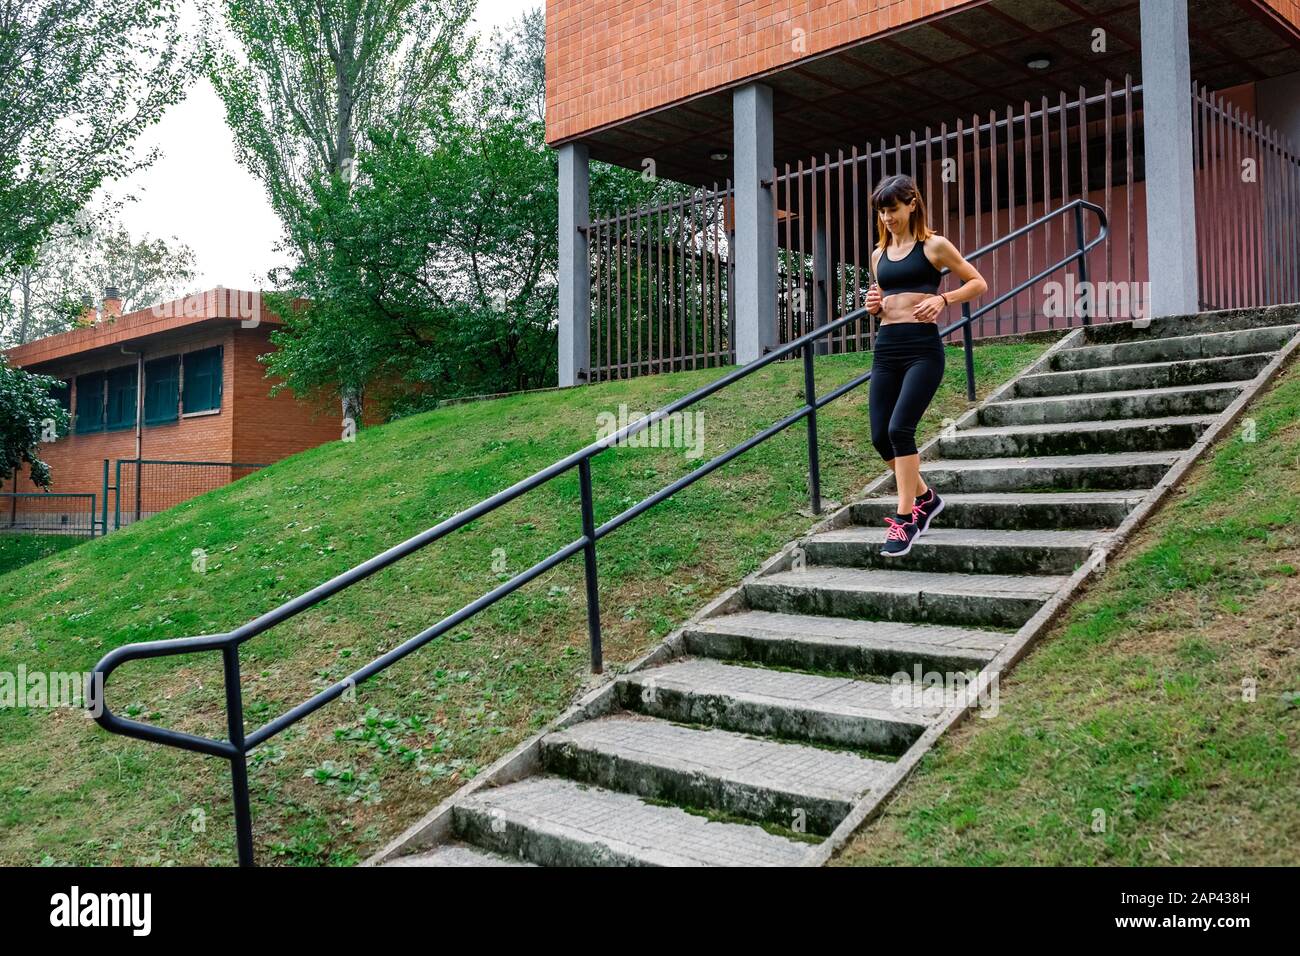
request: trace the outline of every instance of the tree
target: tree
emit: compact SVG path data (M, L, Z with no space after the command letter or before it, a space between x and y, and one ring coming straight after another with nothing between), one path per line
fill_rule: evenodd
M84 295L99 296L108 286L118 289L124 313L184 294L196 276L194 250L174 237L161 238L144 235L135 240L124 226L114 222L115 204L82 211L68 226L62 226L37 250L32 263L19 266L10 284L7 308L0 312L0 343L20 344L72 328L81 310Z
M557 243L558 195L556 158L544 143L544 19L538 9L525 16L466 71L467 89L452 105L429 109L401 127L373 130L359 151L356 182L318 185L291 239L297 255L278 306L287 324L272 335L277 351L263 358L272 373L299 394L323 394L344 383L397 389L399 410L415 408L441 397L553 385L556 377ZM672 188L622 169L594 163L591 194L599 209L645 201ZM309 302L296 310L287 307L295 297Z
M55 228L70 221L103 182L149 165L155 154L133 155L135 139L173 103L182 98L193 72L180 29L177 0L0 0L0 277L10 277L19 265L30 264L35 252Z
M224 21L240 55L218 48L211 51L209 76L224 104L241 162L265 183L271 203L288 228L297 222L315 184L331 176L351 182L357 144L371 129L402 126L428 107L431 100L454 92L457 74L471 48L462 35L476 0L230 0L224 6Z
M37 486L48 490L52 481L49 466L39 458L38 449L42 440L49 440L68 425L68 415L50 392L62 384L53 378L36 375L11 367L0 355L0 481L8 481L26 464L30 466L31 481Z

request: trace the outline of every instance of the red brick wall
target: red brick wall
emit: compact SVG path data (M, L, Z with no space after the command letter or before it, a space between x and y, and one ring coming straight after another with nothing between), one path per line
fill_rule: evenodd
M219 345L223 347L223 400L218 412L184 417L175 422L142 427L142 458L169 461L247 462L268 464L328 441L338 440L341 434L340 413L333 407L319 411L285 392L273 399L259 355L271 350L269 323L247 330L232 322L205 323L153 336L144 347L146 361ZM77 435L74 431L40 449L53 474L52 492L102 494L104 458L110 459L110 483L114 480L116 460L135 458L135 429ZM166 469L146 466L145 490L153 507L146 505L147 512L171 506L228 481L229 469L188 469L171 473ZM114 349L27 366L31 371L67 379L83 374L132 364L137 360ZM134 498L134 468L123 467L123 508ZM38 491L25 472L18 477L17 491ZM12 480L2 490L15 490ZM0 514L0 527L10 514Z
M341 408L338 404L322 407L295 399L291 392L285 391L273 398L269 394L274 381L267 379L265 367L257 361L257 357L272 350L269 328L263 326L253 329L238 329L235 334L234 389L237 403L234 424L233 460L242 462L269 463L320 444L341 439Z
M712 90L971 2L967 0L546 0L546 141L554 143L705 91Z
M230 356L233 337L229 328L208 326L170 337L163 346L145 347L145 361L222 344L227 351L222 364L224 382L222 408L217 414L183 418L177 422L158 425L145 425L142 431L142 454L143 458L229 461L232 447L231 399L234 395L234 371ZM72 431L54 443L41 446L41 456L51 467L53 479L52 492L100 492L102 487L102 461L135 458L135 429L79 434ZM68 380L82 374L121 367L136 362L135 357L118 353L66 359L31 368L35 372ZM19 483L19 491L36 491L24 474ZM76 408L75 390L71 399Z

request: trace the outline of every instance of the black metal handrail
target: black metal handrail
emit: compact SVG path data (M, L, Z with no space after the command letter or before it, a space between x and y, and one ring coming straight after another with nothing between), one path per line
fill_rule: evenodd
M870 370L820 397L816 395L813 368L815 341L870 314L863 307L811 331L568 456L228 633L123 645L104 655L87 678L86 700L100 726L113 733L227 759L231 768L239 864L253 865L252 826L246 755L255 747L581 551L584 556L588 628L593 673L603 670L597 580L596 543L640 514L801 420L807 420L810 495L814 514L822 512L816 424L816 411L870 380ZM576 467L580 477L582 535L544 559L253 732L245 734L239 673L239 645ZM794 412L598 526L594 522L590 459L663 419L685 409L794 352L803 354L805 403ZM129 661L207 651L222 652L229 739L219 740L118 717L107 705L107 679L118 667ZM1108 227L1103 209L1080 198L966 256L971 260L1016 238L1052 218L1074 211L1076 222L1077 251L974 312L963 302L963 318L939 332L941 337L958 328L963 328L969 399L974 399L974 376L970 325L974 320L1047 275L1077 260L1086 282L1086 253L1105 238ZM1095 212L1101 225L1097 238L1084 243L1083 209Z

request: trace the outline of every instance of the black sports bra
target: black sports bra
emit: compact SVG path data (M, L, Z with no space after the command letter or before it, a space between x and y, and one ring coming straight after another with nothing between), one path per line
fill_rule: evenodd
M942 272L934 266L925 255L923 241L917 240L907 255L898 261L890 260L887 248L882 251L877 267L876 279L880 287L882 296L910 292L937 294Z

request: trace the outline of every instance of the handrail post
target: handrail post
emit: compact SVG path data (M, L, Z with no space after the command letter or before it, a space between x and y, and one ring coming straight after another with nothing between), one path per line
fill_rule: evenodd
M1076 239L1078 251L1078 269L1080 280L1084 287L1085 304L1082 310L1082 324L1088 327L1091 323L1091 317L1093 290L1088 287L1088 273L1085 248L1086 244L1084 232L1083 206L1076 206L1074 211Z
M583 549L584 559L588 628L590 641L592 674L600 674L603 670L603 662L597 570L594 513L592 494L592 486L589 457L583 457L578 464L582 519L582 532L586 542Z
M803 355L805 402L809 409L807 417L807 431L809 474L809 486L812 513L817 515L822 513L816 414L816 394L813 361L813 349L812 342L807 342L802 349Z
M962 307L962 312L965 323L962 327L968 400L973 402L976 398L975 379L973 356L973 336L970 319L971 310L969 302L963 302Z
M250 867L254 865L251 812L242 710L242 690L240 684L239 653L238 644L230 644L223 649L224 680L225 684L229 739L239 752L230 760L238 861L240 866Z

